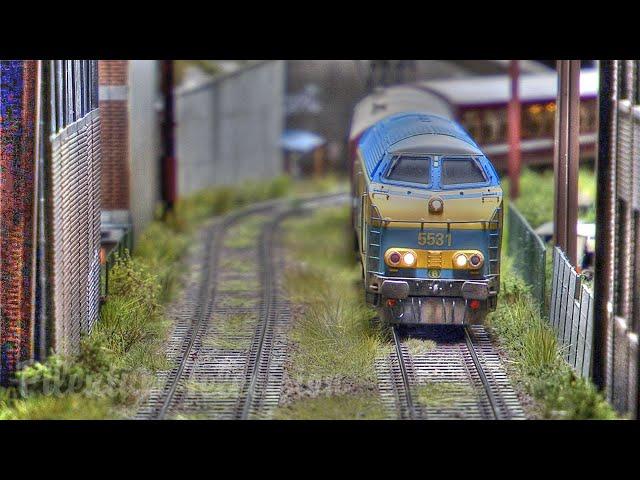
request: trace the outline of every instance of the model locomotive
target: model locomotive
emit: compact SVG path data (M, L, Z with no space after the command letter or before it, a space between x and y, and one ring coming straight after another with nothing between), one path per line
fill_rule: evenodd
M469 134L456 122L446 117L425 112L395 112L388 115L372 115L370 124L357 109L353 124L362 130L358 135L352 172L352 214L355 245L362 263L365 293L368 301L381 309L384 318L393 323L481 323L489 310L495 309L499 285L502 220L502 192L496 170Z

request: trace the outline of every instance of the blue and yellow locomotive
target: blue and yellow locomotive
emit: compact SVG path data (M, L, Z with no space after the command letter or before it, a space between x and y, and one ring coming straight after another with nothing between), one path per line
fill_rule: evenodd
M367 300L381 309L384 318L393 323L481 323L489 310L495 309L499 285L502 220L502 191L495 168L467 132L456 122L442 116L425 113L402 112L389 115L369 126L358 138L352 172L353 220L355 240L363 268L364 284Z

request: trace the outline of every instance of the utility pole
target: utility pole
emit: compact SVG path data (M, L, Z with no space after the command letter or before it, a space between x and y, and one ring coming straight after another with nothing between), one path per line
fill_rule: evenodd
M510 89L511 95L508 107L508 133L509 147L508 170L510 181L510 197L513 201L519 197L519 181L521 166L521 153L520 148L521 126L521 106L519 96L519 76L520 72L518 60L511 60L509 66Z
M580 60L559 60L557 64L558 78L558 84L556 116L556 133L554 153L555 206L554 215L554 230L555 244L563 250L571 264L575 267L577 263L577 224L578 202L578 189L580 97L579 83L580 77Z
M161 63L161 88L163 99L163 115L161 125L162 156L161 159L161 170L162 200L165 206L165 214L173 210L177 195L177 166L175 154L175 110L174 87L174 60L163 60Z

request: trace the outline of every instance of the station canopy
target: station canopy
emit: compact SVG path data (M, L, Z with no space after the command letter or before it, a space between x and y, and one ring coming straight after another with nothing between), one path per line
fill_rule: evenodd
M301 153L306 153L310 152L326 143L326 140L322 137L310 131L290 129L283 132L280 142L281 147L286 151Z

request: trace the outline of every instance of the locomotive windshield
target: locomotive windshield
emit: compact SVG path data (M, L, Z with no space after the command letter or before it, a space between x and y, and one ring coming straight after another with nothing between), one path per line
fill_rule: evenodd
M443 159L442 166L441 185L453 185L477 183L483 183L487 181L481 167L475 159L467 157L447 157Z
M414 183L425 184L431 183L431 157L415 157L401 156L395 158L388 173L387 178L391 180Z

